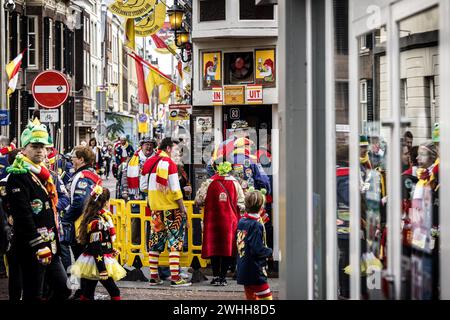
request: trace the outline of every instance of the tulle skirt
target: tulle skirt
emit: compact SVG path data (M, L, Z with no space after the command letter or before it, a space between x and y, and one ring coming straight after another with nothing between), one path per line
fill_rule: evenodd
M94 256L86 254L81 254L74 264L71 266L70 271L71 275L81 278L92 280L99 280L99 273L96 265ZM118 281L126 276L126 271L118 262L113 256L109 254L105 254L103 257L108 274L114 281Z

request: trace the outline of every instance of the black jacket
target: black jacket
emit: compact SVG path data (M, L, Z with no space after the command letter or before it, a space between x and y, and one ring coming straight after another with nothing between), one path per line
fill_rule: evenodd
M14 223L14 237L18 247L37 250L46 246L50 248L53 254L57 253L59 245L58 238L58 232L55 221L55 215L52 206L51 200L45 188L40 182L37 177L29 173L24 174L10 174L6 187L7 198L10 210Z

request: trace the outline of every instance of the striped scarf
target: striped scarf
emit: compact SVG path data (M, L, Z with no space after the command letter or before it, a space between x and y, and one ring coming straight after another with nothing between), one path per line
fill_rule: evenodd
M147 157L145 157L144 152L140 149L138 149L130 160L128 164L127 171L127 178L129 193L138 195L139 191L139 177L141 172L140 167L140 163L144 163L147 159Z
M14 145L12 143L10 146L6 146L0 149L0 154L2 155L6 155L11 151L15 149L16 149Z
M58 202L58 196L55 183L54 182L49 170L42 164L37 164L35 163L25 156L23 156L24 167L28 169L32 173L39 178L41 182L45 187L52 202L54 211L56 211L56 206Z
M430 167L426 168L418 168L417 171L417 176L419 179L415 187L413 199L423 199L423 195L425 186L430 185L430 183L437 179L437 175L439 170L439 159L437 159Z
M158 164L156 170L156 185L158 190L163 192L166 193L169 189L168 185L169 167L169 162L162 159ZM168 158L170 159L169 155L165 152L161 150L158 154L159 157L164 158Z

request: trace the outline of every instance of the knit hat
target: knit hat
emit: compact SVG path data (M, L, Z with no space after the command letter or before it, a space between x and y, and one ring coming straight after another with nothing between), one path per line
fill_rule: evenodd
M38 143L42 144L46 146L49 145L49 137L48 133L47 128L43 123L42 125L36 117L32 122L30 121L26 128L23 132L21 136L21 141L22 147L26 147L29 143Z
M434 126L432 133L432 141L435 143L439 143L440 141L440 128L439 123L435 123Z
M367 146L369 145L368 138L366 135L360 135L360 146Z

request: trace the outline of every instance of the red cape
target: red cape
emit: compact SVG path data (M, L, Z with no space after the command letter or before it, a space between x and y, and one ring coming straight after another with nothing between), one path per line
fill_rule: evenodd
M238 222L240 218L240 214L237 208L237 203L238 195L234 184L232 180L228 180L224 177L215 174L211 179L213 180L208 188L205 200L204 221L202 252L202 258L208 258L212 256L223 256L228 257L235 256L236 252L235 241L235 236ZM219 180L228 191L228 194L220 185Z

